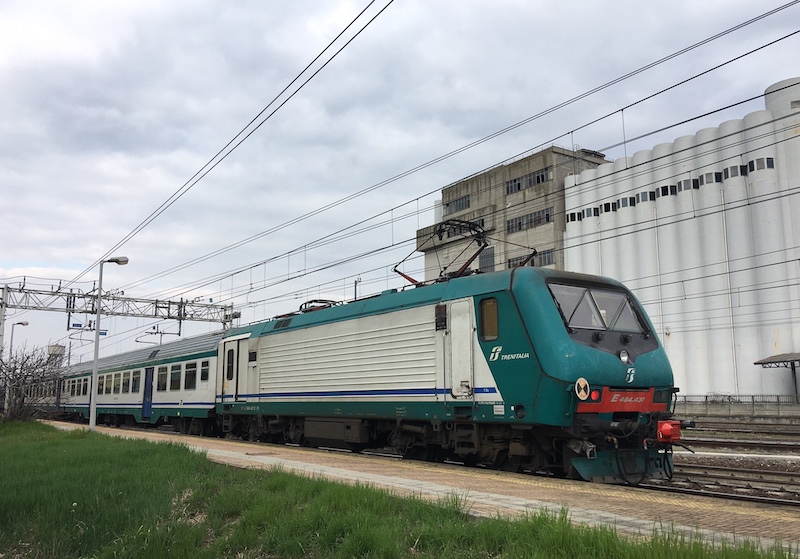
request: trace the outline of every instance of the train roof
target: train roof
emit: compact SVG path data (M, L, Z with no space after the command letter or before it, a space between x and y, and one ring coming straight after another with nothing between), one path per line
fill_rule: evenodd
M530 281L543 283L551 278L618 285L617 281L601 277L534 267L520 267L495 272L474 274L445 281L397 290L389 289L378 295L357 300L344 304L337 304L308 312L296 312L269 320L227 330L223 330L105 357L98 360L98 370L110 371L157 365L182 357L188 358L215 355L220 341L225 337L249 335L255 337L270 334L274 332L348 320L361 317L420 307L463 298L509 290L513 281ZM93 365L92 360L67 367L64 371L64 376L73 376L91 372Z
M376 315L440 303L467 297L510 290L513 281L524 281L542 284L550 278L559 278L564 280L608 284L619 286L617 281L602 277L533 267L518 267L495 272L474 274L467 276L424 285L409 287L401 290L389 289L376 296L368 297L343 304L336 303L326 307L317 307L318 310L300 311L226 331L225 337L241 336L248 335L254 337L268 335L275 332L349 320L361 317Z
M118 370L136 367L150 366L172 360L179 357L186 357L211 355L216 353L219 342L223 338L224 330L186 338L156 346L152 345L144 348L101 358L97 361L99 371ZM66 367L64 371L64 376L71 376L91 372L93 365L93 361L88 361Z

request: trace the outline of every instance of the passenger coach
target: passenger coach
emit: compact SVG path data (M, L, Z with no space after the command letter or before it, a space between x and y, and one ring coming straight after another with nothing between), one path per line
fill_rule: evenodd
M213 333L103 358L98 361L98 385L96 390L98 422L116 425L138 423L162 424L172 422L183 432L198 434L208 431L214 419L217 354L223 331ZM66 369L62 383L61 406L63 411L84 419L89 417L90 393L93 362L71 365Z

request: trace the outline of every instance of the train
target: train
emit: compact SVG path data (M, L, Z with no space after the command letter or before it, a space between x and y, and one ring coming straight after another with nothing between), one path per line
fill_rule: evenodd
M682 422L673 415L677 387L665 352L639 300L623 285L613 279L533 267L519 267L501 271L475 274L398 289L344 303L323 300L304 303L298 311L268 320L99 359L97 389L91 389L92 362L69 366L63 373L58 410L83 421L89 416L90 398L96 397L98 423L171 425L184 434L237 437L267 442L351 449L390 449L408 459L451 461L511 471L527 471L597 482L635 484L654 478L670 478L673 471L673 447L680 444Z

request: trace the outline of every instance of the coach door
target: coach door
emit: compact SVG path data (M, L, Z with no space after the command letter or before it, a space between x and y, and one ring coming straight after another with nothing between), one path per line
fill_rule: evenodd
M225 339L222 345L222 401L244 401L247 390L247 370L248 344L249 333L241 336Z
M152 414L153 386L154 367L147 367L145 369L143 402L142 409L142 420L149 420Z
M474 332L472 312L473 308L471 299L463 301L457 301L450 304L449 327L449 372L450 390L453 397L458 398L469 398L473 396L474 390L473 359L473 344Z

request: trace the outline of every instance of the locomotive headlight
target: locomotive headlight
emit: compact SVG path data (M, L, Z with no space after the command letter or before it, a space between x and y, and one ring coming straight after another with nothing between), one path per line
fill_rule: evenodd
M629 363L630 358L628 352L624 349L619 352L619 357L623 364L625 364Z

